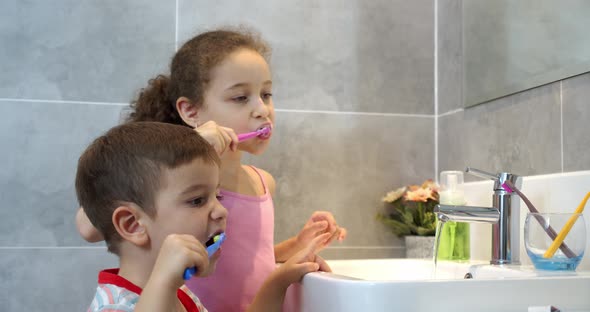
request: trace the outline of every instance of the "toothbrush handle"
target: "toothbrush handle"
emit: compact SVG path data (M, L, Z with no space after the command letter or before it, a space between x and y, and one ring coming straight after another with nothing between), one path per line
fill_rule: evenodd
M222 232L221 237L218 241L211 245L207 247L206 248L207 253L209 258L216 252L224 241L225 239L225 234L223 233ZM194 267L190 267L192 268L186 268L183 274L183 279L185 280L189 280L192 276L196 274L198 268Z
M191 268L186 268L183 274L183 279L185 280L189 280L192 276L196 274L197 270L196 266Z
M238 134L238 141L241 142L248 139L255 137L257 137L259 134L259 132L255 131L254 132L250 132L246 133Z
M506 181L505 184L521 198L525 203L531 213L537 213L539 212L529 199L510 181ZM555 241L558 235L550 224L546 229L544 225L545 221L540 215L534 215L535 218L544 229L545 231L552 240ZM569 258L576 257L576 254L563 242L558 248Z

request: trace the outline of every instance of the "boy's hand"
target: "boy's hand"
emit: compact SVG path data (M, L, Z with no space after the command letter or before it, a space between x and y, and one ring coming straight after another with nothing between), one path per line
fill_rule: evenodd
M202 274L207 271L209 264L209 260L207 252L204 246L192 235L178 234L172 234L167 236L162 245L150 277L150 282L154 282L161 287L165 287L170 290L175 290L182 286L184 282L183 278L183 274L186 268L193 267L197 267L197 276Z
M207 252L204 247L196 238L191 235L171 234L165 238L148 281L143 289L134 311L170 311L173 307L177 307L179 304L177 297L178 288L182 286L184 282L183 277L184 270L188 267L197 267L198 270L197 275L201 275L208 269L209 263Z
M347 233L345 228L339 227L336 222L333 215L329 212L323 211L315 211L312 215L298 235L296 239L299 246L306 246L312 240L319 235L325 233L329 233L331 234L325 245L329 244L335 239L341 241L345 239Z
M195 128L195 131L214 147L215 151L221 156L228 148L232 151L236 150L238 143L238 138L233 129L225 127L220 126L213 121L209 121Z

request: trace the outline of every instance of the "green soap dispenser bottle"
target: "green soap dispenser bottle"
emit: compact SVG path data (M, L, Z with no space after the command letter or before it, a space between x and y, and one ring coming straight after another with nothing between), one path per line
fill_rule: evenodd
M469 223L448 221L442 228L440 235L440 240L437 259L444 260L470 260L470 254ZM449 205L466 205L463 187L464 180L462 171L442 171L440 175L439 184L440 184L439 199L440 204Z

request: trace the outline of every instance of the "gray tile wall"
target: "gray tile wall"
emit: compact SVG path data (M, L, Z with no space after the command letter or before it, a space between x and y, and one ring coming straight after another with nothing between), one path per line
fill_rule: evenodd
M46 310L83 310L91 301L98 269L117 265L115 257L107 254L102 244L90 245L78 236L73 219L77 206L73 183L78 155L93 138L119 122L121 112L137 90L156 74L164 71L176 47L195 33L221 25L246 23L260 31L273 47L272 67L276 83L277 133L268 152L249 161L270 171L279 183L276 201L276 240L294 235L313 210L331 210L350 233L347 242L323 252L329 258L381 257L404 256L403 244L373 219L385 191L409 183L417 183L434 176L433 35L433 1L316 1L306 0L285 2L185 1L166 1L124 0L88 1L58 0L53 2L8 0L0 2L0 144L2 148L0 155L0 265L2 269L0 304L3 311Z
M584 170L590 170L590 155L587 151L590 140L586 134L587 121L590 117L590 106L586 103L590 95L590 73L566 79L502 98L474 107L463 109L462 84L463 63L461 26L462 0L438 0L437 48L437 78L438 90L436 119L438 151L437 168L441 170L453 169L460 170L467 166L471 166L492 172L505 170L524 175L532 175ZM467 177L469 181L477 178Z
M567 171L590 170L590 137L588 134L588 128L590 117L590 106L589 102L590 96L590 72L582 75L562 81L563 117L563 130L562 134L563 150L563 170Z

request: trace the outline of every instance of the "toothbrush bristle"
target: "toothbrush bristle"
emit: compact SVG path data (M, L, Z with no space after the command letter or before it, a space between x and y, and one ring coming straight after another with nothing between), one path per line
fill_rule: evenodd
M209 238L205 244L206 247L208 247L212 245L216 242L216 238L217 240L219 239L218 236L220 235L216 235L214 236Z
M270 126L266 126L261 129L259 131L261 135L265 135L269 133L270 131Z
M509 193L512 193L513 191L510 187L510 186L505 183L504 183L501 185L504 190Z

